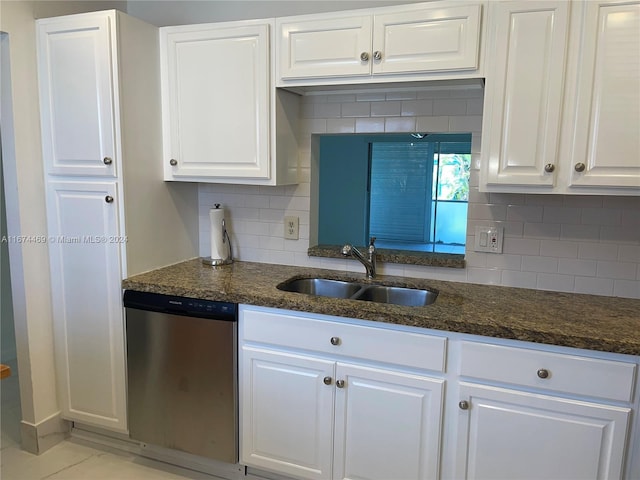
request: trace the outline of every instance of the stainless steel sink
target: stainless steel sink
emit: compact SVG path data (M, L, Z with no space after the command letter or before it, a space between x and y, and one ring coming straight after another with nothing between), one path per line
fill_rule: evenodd
M438 293L430 290L388 286L376 285L372 285L365 288L357 295L356 299L360 300L391 304L410 306L424 306L434 303L437 297Z
M319 278L294 278L277 285L278 289L283 291L335 298L359 300L381 303L409 306L425 306L434 303L438 294L437 290L422 289L361 283Z
M277 288L284 291L336 298L349 298L361 289L361 285L356 283L319 278L302 278L298 279L289 280L277 286Z

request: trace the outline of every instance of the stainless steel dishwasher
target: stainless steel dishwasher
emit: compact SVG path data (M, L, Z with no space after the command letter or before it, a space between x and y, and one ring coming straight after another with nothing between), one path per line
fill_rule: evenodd
M130 436L134 440L231 463L238 463L237 340L237 304L218 302L127 290L124 294L126 317L128 412Z

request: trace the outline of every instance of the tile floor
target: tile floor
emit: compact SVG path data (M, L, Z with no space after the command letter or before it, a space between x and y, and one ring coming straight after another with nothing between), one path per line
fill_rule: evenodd
M1 407L0 416L1 431L0 446L0 479L5 480L141 480L151 479L174 480L220 480L216 477L181 468L135 455L122 451L72 438L63 441L37 457L20 449L20 421L21 415L17 371L15 363L8 362L12 370L12 376L1 381L0 385Z

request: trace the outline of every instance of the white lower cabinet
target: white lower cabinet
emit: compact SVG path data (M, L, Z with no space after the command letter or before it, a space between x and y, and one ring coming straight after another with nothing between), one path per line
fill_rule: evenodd
M457 478L474 479L621 479L630 409L626 408L463 382L460 389L460 419L457 438L458 463Z
M300 350L296 334L282 328L293 316L283 314L283 325L279 324L277 316L272 315L267 319L259 317L264 311L241 310L240 329L242 337L241 364L241 464L307 479L421 479L438 478L439 472L441 420L444 388L444 379L407 371L401 367L374 363L361 358L357 361L350 356L360 357L359 353L349 348L351 336L379 329L314 320L307 324L306 334L324 339L335 348L335 354L311 353ZM280 335L279 346L269 345L266 335L263 344L255 333L261 328L261 320ZM387 350L402 360L402 342L386 345ZM300 317L301 323L310 322L306 317Z
M126 430L126 410L124 336L123 311L120 307L121 279L120 250L123 244L118 242L120 231L118 219L119 198L115 182L49 181L47 190L49 246L52 285L55 349L59 398L63 415L67 418L116 430Z
M531 344L422 329L402 330L374 322L242 305L240 309L240 382L241 464L299 479L357 479L540 480L631 479L637 477L638 409L640 394L635 387L640 358Z
M456 478L475 479L622 479L630 424L632 396L637 364L467 341L460 343L458 422L456 438Z

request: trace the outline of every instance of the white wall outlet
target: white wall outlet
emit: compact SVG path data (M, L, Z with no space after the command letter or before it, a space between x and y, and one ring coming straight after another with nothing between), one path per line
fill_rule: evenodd
M502 227L490 226L476 226L475 231L474 251L479 252L502 253L503 247L503 234L504 230Z
M299 237L299 217L295 216L284 216L284 239L290 239L297 240Z

